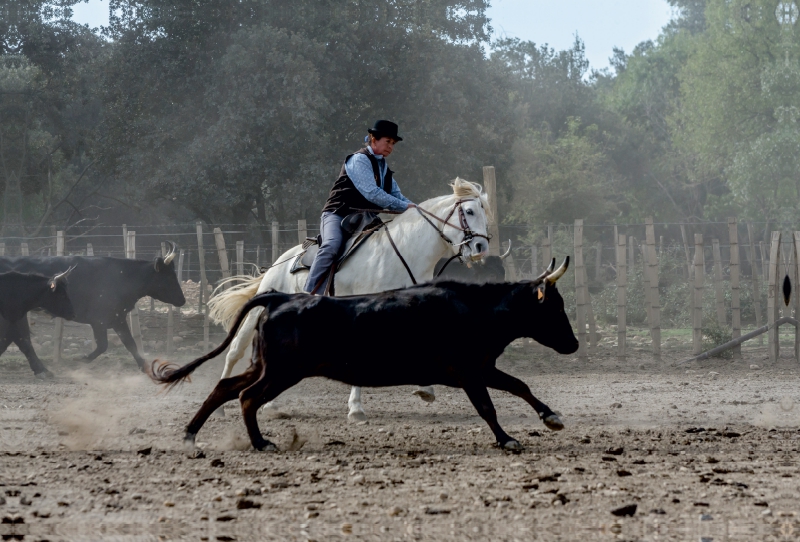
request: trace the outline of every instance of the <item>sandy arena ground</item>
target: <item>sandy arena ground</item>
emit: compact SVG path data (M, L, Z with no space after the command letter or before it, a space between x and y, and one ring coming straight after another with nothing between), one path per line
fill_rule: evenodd
M191 383L166 395L135 370L134 361L118 348L89 365L70 360L52 369L59 374L55 382L35 381L19 353L0 357L0 532L5 540L339 540L672 540L715 541L792 540L799 538L797 453L800 422L797 362L787 358L772 366L765 358L766 348L746 350L743 361L716 360L675 367L686 351L667 353L659 364L641 349L626 362L617 362L611 349L602 349L585 365L570 357L554 357L529 344L509 348L498 366L526 381L537 396L561 414L567 428L559 433L548 432L525 402L502 393L493 393L501 425L527 447L516 455L495 448L491 433L461 391L439 387L437 400L429 405L412 396L410 387L366 391L363 400L370 421L353 425L346 421L347 386L318 379L304 381L279 399L279 409L261 415L262 431L282 447L279 453L250 452L237 404L228 404L225 418L213 417L197 437L203 453L194 458L180 447L183 428L210 390L223 365L221 359L204 365ZM612 511L627 506L629 515L615 516Z

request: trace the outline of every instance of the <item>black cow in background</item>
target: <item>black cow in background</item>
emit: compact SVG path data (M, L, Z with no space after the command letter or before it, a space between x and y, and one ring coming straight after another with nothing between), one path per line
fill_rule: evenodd
M506 279L506 273L503 262L510 254L511 250L511 242L509 239L509 248L502 256L488 256L479 262L471 264L471 267L457 260L450 261L448 258L443 258L438 261L434 270L434 277L440 277L463 282L480 284L504 282Z
M70 276L69 294L76 313L70 320L91 325L96 343L96 349L85 357L85 361L92 361L108 349L107 329L114 329L124 345L132 354L140 368L144 369L144 360L139 353L126 320L127 315L142 297L149 296L160 301L180 307L184 305L186 301L176 274L173 260L175 253L173 245L168 255L151 261L104 257L86 257L80 256L46 257L0 258L0 271L11 270L48 275L68 267L75 267Z
M35 353L31 342L27 316L28 311L41 308L54 316L69 319L74 318L75 312L67 291L67 277L72 270L70 269L51 277L30 273L8 272L0 273L0 356L12 342L18 346L20 350L26 357L36 378L53 377Z

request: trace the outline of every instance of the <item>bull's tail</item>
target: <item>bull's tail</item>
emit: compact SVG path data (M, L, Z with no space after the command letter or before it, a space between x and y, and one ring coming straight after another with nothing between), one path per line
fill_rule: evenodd
M220 354L229 346L236 334L241 324L251 309L258 307L265 307L265 314L269 313L268 304L272 292L266 292L254 297L244 304L223 342L213 350L205 355L181 367L175 364L156 360L147 368L147 374L155 383L167 385L169 389L188 379L192 372L204 363Z
M226 283L239 282L234 286L213 296L208 302L209 312L209 318L218 324L222 325L226 330L230 329L241 309L251 298L257 294L264 275L262 274L254 277L243 275L236 276L225 279L218 285L214 292L219 291Z

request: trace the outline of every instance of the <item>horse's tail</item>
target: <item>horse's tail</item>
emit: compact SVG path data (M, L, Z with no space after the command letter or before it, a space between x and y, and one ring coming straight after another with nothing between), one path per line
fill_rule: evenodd
M147 374L155 383L167 385L169 389L188 379L192 372L205 362L219 355L229 346L235 336L238 329L250 310L263 306L268 314L267 307L270 295L274 292L267 292L256 296L245 303L234 322L225 339L220 345L210 352L186 365L179 367L175 364L158 360L154 360L147 369Z
M257 294L264 274L253 277L246 275L238 275L225 279L217 286L208 302L209 312L209 318L224 327L228 331L246 302ZM233 282L239 282L236 285L215 295L223 286Z

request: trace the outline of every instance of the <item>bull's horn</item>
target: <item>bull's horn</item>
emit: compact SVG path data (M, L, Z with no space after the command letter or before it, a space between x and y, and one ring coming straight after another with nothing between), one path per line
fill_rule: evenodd
M509 239L508 248L508 250L502 255L499 257L503 260L505 260L511 253L512 248L511 243L511 239Z
M176 253L175 252L176 244L170 241L165 242L170 244L170 248L167 255L165 256L164 261L165 264L168 264L172 262L174 258Z
M542 274L532 280L535 282L537 282L542 280L546 278L549 274L553 272L553 270L555 267L555 258L553 258L548 266Z
M59 274L56 274L53 278L53 282L57 282L66 278L76 266L74 265L70 267L65 271Z
M51 290L55 291L57 284L61 281L65 280L68 275L75 267L74 264L65 271L54 276L49 283Z
M569 256L567 256L561 266L556 270L552 273L547 276L545 280L550 283L553 284L564 275L568 268L569 264Z

